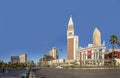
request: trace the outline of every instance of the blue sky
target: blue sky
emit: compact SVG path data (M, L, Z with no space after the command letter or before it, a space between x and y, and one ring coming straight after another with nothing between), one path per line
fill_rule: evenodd
M107 49L109 49L111 46L109 42L109 39L112 34L114 34L120 37L120 0L33 0L19 0L21 1L15 0L1 0L0 3L0 59L7 61L11 60L10 59L10 56L18 55L23 53L27 53L28 55L28 59L33 59L36 63L43 54L43 50L45 49L46 54L52 47L56 47L63 50L60 53L60 57L65 59L66 55L66 37L67 27L70 16L71 14L73 19L75 30L75 34L79 36L79 45L83 47L87 47L88 43L92 43L92 34L95 27L97 27L101 32L102 37L102 41L105 40Z

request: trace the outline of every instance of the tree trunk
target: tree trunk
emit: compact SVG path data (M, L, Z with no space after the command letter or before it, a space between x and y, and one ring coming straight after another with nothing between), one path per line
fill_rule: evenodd
M112 46L112 66L114 66L114 43Z

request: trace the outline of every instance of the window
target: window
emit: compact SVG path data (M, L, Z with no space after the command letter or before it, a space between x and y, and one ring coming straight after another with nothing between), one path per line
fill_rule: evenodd
M72 35L72 32L70 32L69 35Z
M99 52L99 59L102 59L102 54L103 53Z
M86 53L84 51L83 56L84 61L86 58Z
M99 57L98 54L99 56L99 52L96 52L96 59L100 58Z
M100 47L99 52L102 52L102 48L101 49Z
M97 54L97 50L95 48L94 55L94 59L96 59L96 54L97 56L96 52Z
M99 59L102 59L102 48L100 48L99 51Z

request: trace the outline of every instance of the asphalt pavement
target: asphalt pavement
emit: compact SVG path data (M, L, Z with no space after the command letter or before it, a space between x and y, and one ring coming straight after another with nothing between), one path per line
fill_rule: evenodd
M0 78L21 78L24 74L25 76L25 72L29 69L21 68L23 69L4 69L4 72L0 72ZM1 68L0 70L2 70Z
M33 72L35 76L35 78L120 78L120 69L63 69L49 68L41 68L38 70L34 70Z
M32 70L30 72L29 78L120 78L120 69L69 69L65 68L67 69L63 68L32 68ZM21 74L25 74L25 72L29 69L11 69L8 71L3 72L5 73L0 73L0 78L21 78L20 74L21 76Z

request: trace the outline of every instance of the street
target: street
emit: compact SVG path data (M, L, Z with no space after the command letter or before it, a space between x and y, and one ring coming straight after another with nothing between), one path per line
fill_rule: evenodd
M35 71L34 72L35 78L119 78L120 76L120 69L62 69L48 68L40 68L39 70Z
M29 78L119 78L120 76L120 69L72 69L56 68L36 68L34 66L30 72ZM24 74L26 71L26 69L18 69L20 70L13 69L15 70L11 69L8 73L7 71L4 73L0 73L0 78L8 78L12 77L17 78L21 78L20 74Z
M21 77L26 75L26 72L29 70L24 68L18 69L11 69L13 68L9 69L5 68L7 69L4 69L4 72L0 72L0 77L1 78L21 78ZM0 67L0 71L2 70Z

